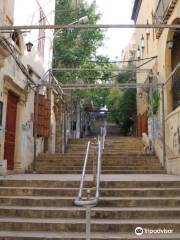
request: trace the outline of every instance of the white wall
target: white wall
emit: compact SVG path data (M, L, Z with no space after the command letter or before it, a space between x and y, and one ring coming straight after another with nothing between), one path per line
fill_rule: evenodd
M34 67L36 71L42 71L42 65L44 70L45 71L51 67L52 59L52 42L54 30L45 30L45 37L39 39L39 30L31 30L31 32L27 33L26 32L25 40L26 44L29 41L33 43L33 48L32 53L29 54L25 53L25 55L27 59L27 61L31 63L32 67ZM14 17L15 25L38 25L40 18L40 8L36 0L31 0L25 1L19 0L15 0L15 12ZM54 24L54 16L55 4L55 0L38 0L39 3L42 8L44 13L47 18L45 18L45 24ZM39 41L44 41L44 57L43 59L41 55L40 57L40 52L38 52L38 45ZM33 62L35 58L35 63L33 63Z

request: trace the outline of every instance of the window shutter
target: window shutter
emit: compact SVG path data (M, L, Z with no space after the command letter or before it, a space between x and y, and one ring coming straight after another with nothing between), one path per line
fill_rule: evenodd
M45 96L39 94L38 100L39 98L38 105L38 117L37 132L37 136L40 137L49 137L50 133L50 112L51 114L50 101L47 99L45 99Z

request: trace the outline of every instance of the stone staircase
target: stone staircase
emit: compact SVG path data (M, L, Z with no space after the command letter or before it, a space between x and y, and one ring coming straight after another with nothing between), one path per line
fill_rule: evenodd
M140 239L180 239L180 181L160 181L134 180L129 177L132 180L126 181L110 181L111 176L108 181L104 179L101 183L101 198L98 207L92 209L92 239L104 239L108 240L119 239L125 240ZM53 239L76 239L78 240L85 239L85 212L83 208L73 206L73 200L77 193L79 181L71 180L65 181L61 180L0 180L0 240L8 240L12 239L16 240ZM156 234L152 235L145 235L140 238L134 233L136 227L140 227L148 229L160 229L174 230L173 234L160 235ZM86 187L91 187L91 182L86 181Z
M102 169L103 173L101 177L100 200L98 206L92 209L91 217L92 240L100 239L109 240L117 239L122 240L144 239L155 240L162 239L160 240L180 240L180 177L170 176L166 174L157 174L156 170L160 171L164 171L158 161L154 156L144 156L142 152L142 146L139 139L131 138L113 138L107 139L105 152L104 152ZM45 240L49 239L53 240L72 239L80 240L85 239L85 212L84 208L74 206L73 200L77 195L79 184L80 175L54 174L49 175L37 174L26 174L21 176L9 176L5 178L0 177L0 240ZM144 233L141 237L135 234L136 227L142 227L146 232L146 229L155 230L169 230L169 234L148 234ZM86 189L91 189L92 196L95 188L91 180L92 176L88 175L86 179L84 196L86 196ZM74 148L79 152L78 148L87 143L83 140L80 144L71 142L72 145L78 144ZM49 160L58 163L62 159L57 156L57 159ZM129 174L123 171L129 171L137 174ZM153 172L149 173L145 166ZM81 159L77 158L77 165ZM138 169L132 169L135 165ZM71 157L68 161L72 162ZM38 161L44 161L42 158ZM129 151L129 157L127 151Z
M64 155L60 154L51 154L43 153L39 155L37 160L36 169L37 173L56 174L81 174L85 155L88 141L90 140L92 143L96 140L94 138L88 139L90 138L85 138L87 139L70 140L66 149L66 153ZM88 173L92 173L92 168L94 152L92 148L91 147L90 152L88 168Z
M165 173L158 159L153 155L147 155L143 154L143 146L140 138L126 137L112 137L106 139L105 150L103 155L102 166L102 174L114 174L149 173L155 173L159 174L161 173ZM88 140L94 141L94 139L82 139L78 140L71 140L66 151L65 155L61 156L56 154L41 154L39 155L36 167L38 173L45 173L49 174L53 173L66 174L79 174L82 172L82 168ZM88 167L88 173L92 173L93 165L93 159L97 159L93 152L93 149L91 149L90 154L90 159Z
M143 174L147 173L152 174L158 173L156 174L166 173L156 156L151 154L151 155L144 154L143 145L140 138L126 137L116 137L114 138L108 138L106 141L105 152L104 150L103 156L102 173L105 174Z

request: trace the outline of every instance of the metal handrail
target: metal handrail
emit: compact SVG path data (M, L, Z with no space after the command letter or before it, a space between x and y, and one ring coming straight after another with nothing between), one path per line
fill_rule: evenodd
M101 135L102 139L102 148L104 151L105 144L105 140L107 132L105 125L103 128L102 126L102 137Z
M86 208L86 240L90 240L91 238L91 208L97 205L99 200L100 194L100 184L101 164L102 152L104 149L105 140L106 134L106 129L105 127L101 129L101 135L102 136L98 137L98 152L97 163L97 167L95 175L96 187L95 197L92 199L88 199L90 198L84 199L82 198L83 192L84 183L86 172L89 155L89 152L91 143L89 140L87 147L84 163L83 168L80 185L78 196L74 201L75 205L80 206L82 206Z
M80 187L78 196L75 200L75 204L78 205L79 205L79 202L82 197L84 183L86 172L88 160L90 147L91 143L92 142L88 141L86 152L85 157L83 168L81 179L80 183Z
M101 164L102 148L102 144L100 140L98 140L98 152L97 169L96 186L96 191L95 196L94 198L90 200L86 199L82 199L83 189L86 172L90 147L91 143L89 140L87 147L85 159L84 163L83 168L80 185L79 194L78 192L78 197L74 200L75 205L80 206L96 206L99 200L99 196L100 180Z

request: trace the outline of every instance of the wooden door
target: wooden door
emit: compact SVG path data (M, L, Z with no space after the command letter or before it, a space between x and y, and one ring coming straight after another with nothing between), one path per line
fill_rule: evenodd
M10 92L8 93L7 108L6 121L5 138L4 157L7 161L7 169L9 170L13 170L14 168L14 160L15 144L16 126L16 122L17 106L18 98L15 96Z

